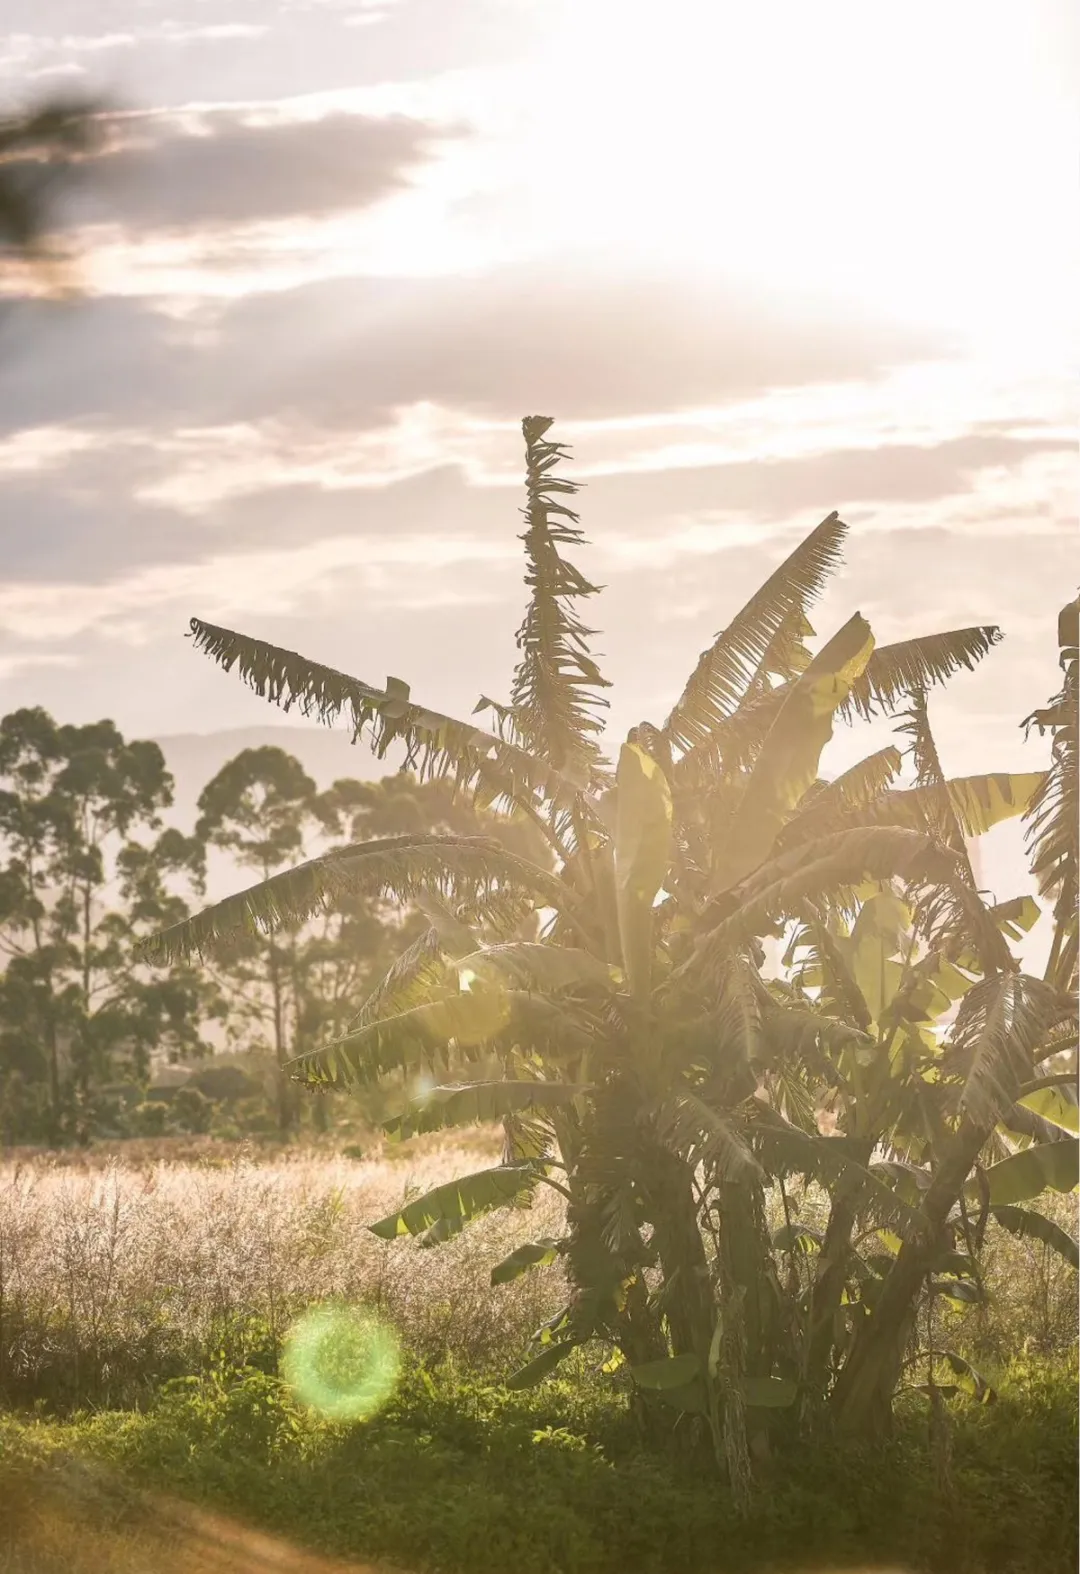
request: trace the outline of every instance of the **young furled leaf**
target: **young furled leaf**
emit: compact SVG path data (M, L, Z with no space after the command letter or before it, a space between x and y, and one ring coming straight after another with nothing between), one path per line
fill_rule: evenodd
M617 780L617 807L614 857L618 923L626 974L632 992L643 997L649 990L653 926L653 904L670 865L672 808L670 789L660 765L634 744L624 744L620 753Z

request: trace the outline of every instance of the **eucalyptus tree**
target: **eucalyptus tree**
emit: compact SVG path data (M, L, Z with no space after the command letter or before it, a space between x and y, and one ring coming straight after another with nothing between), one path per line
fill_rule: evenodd
M199 889L201 862L197 845L173 829L161 829L160 812L172 802L172 783L156 743L124 739L110 720L79 726L57 724L43 709L27 707L0 719L0 1074L7 1105L22 1088L32 1136L56 1141L91 1130L102 1087L122 1072L142 1078L153 1050L191 1051L200 1047L200 1021L208 999L199 973L181 964L164 975L133 964L135 939L190 911L177 886L177 877ZM15 1114L8 1109L4 1123L10 1133Z
M524 856L488 837L419 833L362 840L262 882L156 937L153 954L164 960L207 950L282 913L306 917L358 889L422 906L430 922L361 1007L351 1031L299 1058L293 1072L314 1085L351 1086L397 1073L440 1079L389 1124L397 1136L485 1118L505 1122L504 1162L420 1197L371 1228L435 1245L484 1212L552 1185L566 1199L566 1235L522 1247L494 1272L496 1281L561 1258L571 1295L512 1382L538 1381L584 1340L606 1339L642 1389L700 1415L738 1490L745 1484L750 1448L777 1409L829 1400L844 1419L863 1427L885 1424L915 1304L941 1256L948 1220L1003 1109L1013 1108L1066 1007L1053 984L1020 975L1004 932L1018 914L982 901L965 838L1026 809L1044 782L1041 773L943 780L926 717L926 690L984 657L1001 636L985 625L879 647L858 613L812 654L809 609L838 562L845 526L834 513L813 530L703 652L665 721L635 726L611 768L600 750L606 688L582 613L597 589L563 553L584 540L547 418L527 418L524 546L529 597L508 701L480 700L491 730L425 708L396 677L379 688L258 640L193 619L195 644L273 701L330 722L342 717L381 754L397 742L421 774L448 777L467 798L529 822L544 840L546 858ZM882 999L857 1005L841 971L769 977L763 941L797 932L829 956L876 926L890 936L903 898L906 953L896 1031ZM844 1296L856 1223L889 1230L898 1247L877 1303L896 1300L887 1347L876 1348L859 1325L842 1338L826 1309ZM765 1216L769 1189L798 1175L823 1185L839 1218L811 1280L781 1273L795 1237L771 1241ZM831 782L818 771L836 724L895 712L902 702L916 781L901 789L902 750L882 749ZM946 965L966 975L960 1012L946 1040L924 1028L926 1004L948 994ZM844 1111L841 1137L822 1137L816 1115L827 1101ZM920 1193L906 1196L904 1161L920 1172ZM528 914L541 923L537 938L519 938Z
M293 756L276 746L244 749L222 767L200 793L195 837L202 843L228 853L236 864L257 871L263 880L304 854L307 836L316 821L316 785ZM274 1065L276 1118L280 1135L288 1137L296 1121L296 1089L284 1067L297 1047L296 1037L303 1010L298 968L299 926L282 914L266 924L266 933L239 936L224 958L226 969L221 984L231 998L228 1025L231 1038L248 1033L267 1034Z
M416 913L405 916L363 889L342 890L332 910L302 917L283 911L268 916L261 930L236 935L220 955L214 979L228 1006L226 1034L232 1046L266 1053L273 1068L275 1117L280 1136L290 1138L300 1118L298 1090L285 1067L322 1038L344 1030L355 1012L356 1000L393 960L396 948L412 943L424 922ZM536 831L528 821L512 827L456 797L445 781L419 782L405 771L376 783L341 779L321 793L295 757L276 746L242 750L220 769L199 795L196 839L267 880L278 871L311 856L312 852L384 833L401 835L420 830L475 835L485 828L525 850L535 849ZM322 1125L326 1102L318 1099L313 1106L313 1118Z

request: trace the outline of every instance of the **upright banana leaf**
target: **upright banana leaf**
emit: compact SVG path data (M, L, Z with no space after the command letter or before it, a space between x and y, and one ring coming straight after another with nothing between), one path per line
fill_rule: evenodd
M838 563L846 527L834 511L802 541L702 654L681 695L665 723L664 732L671 743L684 752L706 745L714 732L736 711L782 630L796 620L801 629L809 604L821 591L828 576Z
M863 903L849 941L839 943L850 954L852 975L866 1003L872 1023L880 1023L902 984L905 969L903 960L897 960L897 953L910 935L913 914L908 904L890 891L883 890Z
M832 781L819 783L808 791L801 802L797 813L784 829L780 845L786 847L841 828L853 822L855 815L881 797L902 767L902 751L890 745L859 762Z
M672 805L670 787L660 765L635 744L624 744L620 753L617 775L617 800L614 857L618 922L626 976L632 993L644 999L650 987L653 934L653 904L669 870L672 842Z
M821 753L832 735L834 714L868 661L875 644L867 621L857 614L823 648L794 685L767 736L728 831L714 889L727 890L765 861L793 810L816 778Z

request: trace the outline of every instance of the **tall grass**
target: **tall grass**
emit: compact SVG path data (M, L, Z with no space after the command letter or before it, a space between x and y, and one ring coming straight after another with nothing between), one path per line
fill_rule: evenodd
M57 1165L47 1161L0 1166L0 1402L23 1404L41 1400L60 1409L84 1402L118 1407L137 1404L166 1378L224 1363L274 1367L283 1334L299 1310L317 1300L337 1298L376 1306L396 1324L407 1347L424 1360L438 1360L448 1353L480 1369L519 1355L530 1332L555 1311L560 1290L558 1274L534 1273L493 1291L489 1269L521 1240L557 1228L560 1198L541 1195L531 1209L492 1215L436 1250L378 1240L365 1226L412 1195L492 1161L490 1137L478 1132L401 1159L362 1161L299 1154L267 1161L243 1153L226 1162Z
M156 1159L148 1146L119 1162L35 1160L0 1164L0 1403L54 1407L138 1405L169 1377L204 1371L220 1363L275 1369L283 1334L304 1306L330 1297L375 1305L397 1325L407 1350L430 1364L449 1354L473 1371L506 1372L522 1353L529 1335L560 1306L565 1286L558 1266L526 1274L508 1286L490 1287L490 1267L522 1241L560 1231L561 1201L543 1189L531 1208L480 1219L457 1239L434 1249L376 1239L365 1226L418 1192L493 1161L494 1138L479 1129L448 1139L430 1139L367 1161L303 1152L267 1158L245 1150L220 1158ZM1042 1245L997 1233L991 1235L986 1256L990 1303L947 1316L949 1343L994 1364L1023 1353L1053 1356L1069 1350L1077 1336L1076 1275ZM1075 1226L1075 1199L1051 1197L1051 1208L1066 1226Z

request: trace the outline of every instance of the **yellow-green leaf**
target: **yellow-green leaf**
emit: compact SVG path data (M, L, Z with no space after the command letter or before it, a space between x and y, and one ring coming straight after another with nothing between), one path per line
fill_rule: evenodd
M1031 894L1027 894L990 907L991 916L1002 932L1009 938L1015 941L1031 930L1040 917L1042 911L1036 899Z
M539 1241L521 1245L492 1268L490 1278L493 1287L511 1282L532 1268L546 1266L556 1261L560 1251L560 1243L553 1238L545 1238Z
M632 993L642 996L649 990L653 927L653 904L668 871L671 852L672 824L672 803L669 785L660 765L635 744L623 744L617 769L617 798L614 858L618 925L625 971Z
M639 1387L657 1391L682 1387L701 1374L701 1365L697 1355L684 1354L679 1356L667 1357L633 1366L631 1370L632 1376Z
M988 1168L985 1172L992 1207L1001 1207L1030 1200L1051 1189L1061 1192L1072 1191L1080 1182L1080 1139L1058 1141L1032 1146Z
M472 1083L436 1087L414 1100L408 1110L383 1123L383 1130L392 1142L457 1125L490 1123L525 1110L540 1111L571 1102L586 1089L576 1084L548 1081L485 1080Z
M1080 1111L1075 1090L1071 1087L1051 1085L1033 1090L1017 1101L1024 1107L1048 1122L1075 1134L1080 1133Z
M494 1208L516 1203L529 1196L539 1182L540 1172L533 1166L498 1166L458 1178L436 1188L368 1227L375 1235L390 1240L405 1234L419 1235L437 1226L449 1227L451 1234L475 1217Z
M896 995L903 977L904 967L894 958L910 928L912 916L908 904L889 891L881 891L863 904L850 938L851 968L856 983L866 1003L872 1022L878 1023Z
M994 1218L998 1224L1017 1237L1038 1239L1062 1256L1075 1269L1080 1267L1080 1254L1076 1241L1059 1225L1037 1212L1013 1206L1003 1206L992 1210Z
M1028 773L994 773L950 780L946 784L951 805L966 836L977 836L983 834L1000 822L1024 813L1045 777L1045 772Z
M865 620L857 613L822 649L793 686L767 736L730 827L719 887L726 890L759 866L769 856L778 835L805 792L814 783L822 751L832 735L834 715L865 668L875 645L872 633Z

